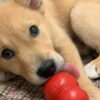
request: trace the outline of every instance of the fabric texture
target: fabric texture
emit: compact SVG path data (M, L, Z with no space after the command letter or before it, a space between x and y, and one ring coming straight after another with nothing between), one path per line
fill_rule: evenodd
M9 86L4 90L0 92L0 100L43 100L43 92L41 87L39 86L34 86L25 80L19 77L18 77L14 80L12 80L6 84ZM93 82L96 86L100 88L100 80L97 81L93 80Z
M0 100L43 100L43 95L42 88L39 86L35 86L31 84L25 80L19 77L18 77L14 80L12 80L6 84L9 86L4 90L0 92Z

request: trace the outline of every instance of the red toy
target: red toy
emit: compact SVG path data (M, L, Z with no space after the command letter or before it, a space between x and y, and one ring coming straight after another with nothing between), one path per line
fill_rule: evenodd
M66 72L60 72L55 75L45 84L44 88L44 92L45 100L89 100L89 98L87 94L84 90L80 88L78 84L77 79L68 73Z

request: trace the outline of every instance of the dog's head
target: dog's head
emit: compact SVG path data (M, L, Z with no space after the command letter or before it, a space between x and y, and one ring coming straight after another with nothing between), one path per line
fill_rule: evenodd
M15 3L11 2L7 3L5 3L0 5L0 69L6 71L11 72L15 74L20 75L27 79L29 81L35 84L40 84L47 80L47 79L53 75L60 69L64 62L62 57L55 51L50 34L50 31L47 25L43 16L38 10L39 5L35 7L35 10L31 10L23 7ZM35 3L32 3L36 5L38 2Z

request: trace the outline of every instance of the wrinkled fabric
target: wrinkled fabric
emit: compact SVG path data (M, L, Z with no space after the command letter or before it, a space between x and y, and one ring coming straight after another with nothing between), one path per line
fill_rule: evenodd
M1 91L0 96L0 100L43 100L42 88L38 86L34 86L26 81L26 80L23 79L18 77L17 79L13 80L11 80L8 84L7 82L8 86L5 90Z
M0 100L43 100L43 91L41 87L37 86L35 86L31 84L25 80L19 77L15 78L17 79L12 80L6 84L9 86L4 90L0 92ZM92 80L94 85L98 87L99 89L100 87L100 80Z

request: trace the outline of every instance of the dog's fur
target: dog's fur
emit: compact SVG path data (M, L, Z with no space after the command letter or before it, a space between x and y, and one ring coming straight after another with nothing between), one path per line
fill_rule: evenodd
M100 8L100 1L98 0L42 0L9 0L7 1L12 1L0 5L0 54L4 48L8 48L13 50L15 51L15 55L12 59L8 60L6 60L1 57L0 58L0 67L1 71L14 73L15 74L20 75L27 79L29 81L33 83L38 84L42 83L46 80L41 78L36 74L36 73L39 68L40 64L41 66L42 61L49 59L54 59L56 63L57 67L58 65L57 72L63 66L64 62L67 62L72 63L76 65L80 72L80 76L79 81L80 85L87 91L89 95L91 100L100 100L100 90L96 89L89 80L85 73L82 62L77 49L76 47L70 38L70 36L73 36L73 31L88 45L100 52L100 47L99 43L100 37L99 29L100 15L99 16ZM39 28L39 35L35 38L30 36L29 29L31 25L37 25ZM30 1L33 1L34 6L30 5ZM13 2L16 2L21 4L24 6L21 6Z

